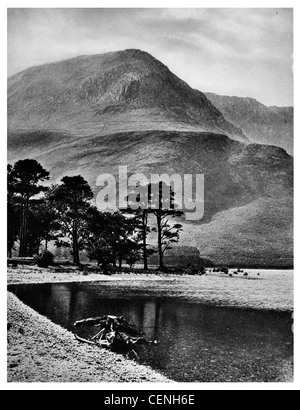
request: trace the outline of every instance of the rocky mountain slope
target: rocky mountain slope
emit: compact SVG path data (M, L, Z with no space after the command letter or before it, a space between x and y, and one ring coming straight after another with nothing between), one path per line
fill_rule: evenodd
M8 128L10 135L23 131L43 130L62 133L69 133L80 137L94 134L103 135L123 131L142 131L154 129L167 130L177 130L220 133L241 141L248 142L241 130L224 119L223 115L214 107L203 93L193 89L173 74L167 67L147 53L137 50L127 50L122 52L117 52L100 55L80 57L58 63L34 67L11 77L8 81Z
M267 107L256 100L252 98L246 98L222 96L211 93L205 93L209 99L222 113L226 119L238 127L242 129L244 133L251 141L255 143L279 146L283 148L291 155L293 154L293 123L294 111L293 107Z
M291 266L293 262L293 159L281 148L266 145L250 144L242 132L228 122L203 94L194 90L170 73L167 68L147 54L139 51L130 50L125 52L107 54L102 56L84 57L56 64L32 68L9 79L8 98L8 158L11 163L23 158L36 158L51 172L52 182L57 182L65 175L83 175L97 194L96 179L102 173L118 174L118 165L128 165L129 173L139 171L147 175L154 173L205 174L205 216L203 221L184 223L181 245L197 246L203 256L218 264L231 264L254 266Z

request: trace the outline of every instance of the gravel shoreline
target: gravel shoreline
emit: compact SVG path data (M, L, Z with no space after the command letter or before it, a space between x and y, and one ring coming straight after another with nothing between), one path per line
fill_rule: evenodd
M8 291L8 383L22 383L43 382L54 383L80 382L109 383L167 383L171 381L150 368L138 364L120 355L88 345L81 344L75 340L74 335L36 312L24 304Z
M160 280L170 279L171 278L175 280L179 276L167 275L158 275L154 273L144 274L130 274L122 273L109 276L101 274L91 273L87 275L77 269L71 268L69 269L63 268L60 272L59 269L44 268L40 268L33 266L24 266L16 269L8 267L7 272L7 285L27 284L62 283L88 282L111 281L123 281L130 280L137 278L140 280L147 280L151 279Z

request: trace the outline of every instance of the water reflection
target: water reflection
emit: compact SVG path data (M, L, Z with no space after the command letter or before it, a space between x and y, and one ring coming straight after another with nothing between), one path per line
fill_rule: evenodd
M217 381L221 382L242 381L270 382L282 380L284 372L291 368L293 353L293 342L290 315L286 313L220 308L187 302L178 298L162 297L152 291L145 297L144 289L142 297L139 289L118 290L117 284L86 284L57 284L12 286L8 289L13 292L24 302L56 323L72 331L74 322L83 318L108 314L113 315L122 315L130 322L146 333L148 339L161 341L158 346L139 347L140 362L150 365L174 380L189 382Z

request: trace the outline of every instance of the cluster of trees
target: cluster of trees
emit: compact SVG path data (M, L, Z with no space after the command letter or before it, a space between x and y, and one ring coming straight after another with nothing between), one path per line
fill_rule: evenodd
M181 211L176 210L174 206L174 195L170 186L169 189L171 200L167 209L162 195L163 187L162 182L159 187L159 206L155 209L151 209L152 196L150 185L147 194L143 199L136 193L136 203L140 203L138 207L130 207L134 192L127 198L128 209L115 213L101 212L92 204L93 193L87 181L81 176L63 177L60 185L44 186L49 179L50 175L36 160L28 159L19 161L13 165L8 165L8 234L7 238L8 254L11 257L17 243L19 247L19 257L25 257L32 256L40 253L41 244L46 251L50 241L55 241L56 247L69 247L75 264L80 265L80 252L85 249L91 261L96 259L106 273L111 264L115 266L118 261L121 268L124 260L132 267L138 260L143 260L144 268L148 270L148 257L154 251L148 247L147 240L150 231L157 231L159 261L160 269L164 269L164 253L178 243L182 225L177 223L171 223L171 219L182 215ZM156 221L156 227L150 228L150 218Z

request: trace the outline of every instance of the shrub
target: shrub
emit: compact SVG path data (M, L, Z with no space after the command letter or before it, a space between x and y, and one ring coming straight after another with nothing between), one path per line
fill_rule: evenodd
M201 276L206 274L206 272L205 268L196 263L190 263L183 269L183 273L189 275L199 275Z
M53 264L54 259L54 255L49 251L45 251L39 256L35 257L35 261L38 266L41 267L47 268L48 266Z

